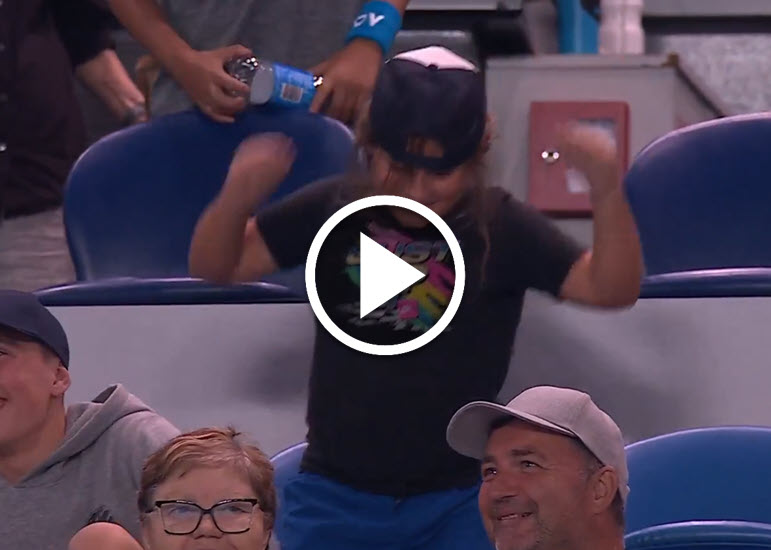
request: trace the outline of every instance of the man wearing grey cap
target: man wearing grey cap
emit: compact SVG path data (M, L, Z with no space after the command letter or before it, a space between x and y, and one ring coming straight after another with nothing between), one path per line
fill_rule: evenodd
M624 520L623 511L628 493L628 473L622 434L615 422L593 402L588 394L571 389L539 385L524 391L505 406L483 401L472 402L458 410L449 423L446 436L450 445L457 453L481 460L482 483L479 496L479 505L485 527L497 550L623 550Z
M64 395L70 385L69 348L66 334L58 321L32 294L14 291L0 291L0 511L0 548L65 550L72 536L87 524L102 521L118 523L138 538L139 522L135 505L142 465L146 457L179 432L172 425L119 385L109 387L90 403L77 403L65 408Z

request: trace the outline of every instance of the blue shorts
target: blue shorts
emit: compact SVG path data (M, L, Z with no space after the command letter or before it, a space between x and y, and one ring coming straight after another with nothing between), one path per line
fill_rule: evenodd
M279 495L280 506L276 526L276 533L282 550L444 550L456 548L464 550L493 550L483 526L478 508L478 486L466 489L455 489L402 498L379 495L359 491L320 475L300 473L289 480Z

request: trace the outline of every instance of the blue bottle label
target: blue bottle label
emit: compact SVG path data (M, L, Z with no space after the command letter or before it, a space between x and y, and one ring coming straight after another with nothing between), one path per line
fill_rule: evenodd
M275 104L288 107L309 107L315 94L314 78L312 74L293 67L288 66L273 62L274 82L272 101Z

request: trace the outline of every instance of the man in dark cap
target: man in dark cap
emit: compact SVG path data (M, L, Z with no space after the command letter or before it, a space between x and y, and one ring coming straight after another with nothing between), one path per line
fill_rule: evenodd
M15 291L0 291L0 508L4 512L0 526L0 546L11 548L66 548L67 541L81 528L96 521L108 521L120 524L135 536L140 536L135 504L141 469L146 457L179 432L171 424L119 385L109 387L91 402L64 406L64 396L70 385L68 340L60 323L32 294Z

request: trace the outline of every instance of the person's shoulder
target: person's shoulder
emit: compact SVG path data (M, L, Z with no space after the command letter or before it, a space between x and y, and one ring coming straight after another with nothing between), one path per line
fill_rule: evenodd
M337 174L321 178L306 184L290 193L285 198L291 200L314 203L320 205L336 204L341 201L348 184L348 177L344 174Z
M158 449L175 436L179 435L180 431L168 420L154 411L149 409L134 412L116 420L104 433L100 439L105 440L105 444L113 449L118 448L130 453L149 454Z
M129 413L117 419L104 429L85 450L86 452L80 454L78 458L93 465L92 475L98 476L105 472L112 472L120 485L135 489L139 481L139 475L146 458L181 433L174 425L162 416L150 409L145 409Z
M147 409L128 414L115 422L108 431L111 430L117 433L126 434L135 438L152 439L162 439L167 440L181 433L171 422L164 417L153 410Z
M531 211L531 207L524 202L517 198L509 191L497 186L489 186L484 188L483 205L486 217L491 222L499 221L503 218L509 218Z
M542 231L548 219L546 215L532 205L516 197L508 190L498 187L489 187L485 189L484 206L484 218L491 236L499 236L506 241Z
M509 200L514 198L509 191L499 186L491 185L487 185L482 190L484 201L487 203L493 204L505 200Z
M347 174L344 173L340 174L335 174L320 178L306 185L312 187L330 189L340 189L345 185L349 178Z
M180 434L179 430L165 418L157 413L149 409L135 412L125 416L114 423L103 436L106 440L106 446L109 450L110 455L120 462L122 468L127 468L126 473L138 483L138 475L148 457L168 443L173 438Z

